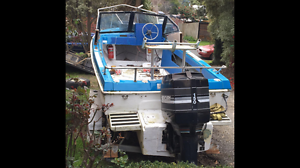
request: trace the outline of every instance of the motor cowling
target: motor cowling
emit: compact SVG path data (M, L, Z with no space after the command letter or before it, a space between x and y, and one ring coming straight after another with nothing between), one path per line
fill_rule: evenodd
M202 73L199 73L187 71L182 73L176 73L167 75L163 78L161 86L161 107L163 111L170 112L174 114L173 121L181 127L184 127L190 125L196 125L200 123L204 123L209 122L210 116L209 90L208 79L204 77Z
M108 58L110 59L114 59L114 49L112 45L110 45L107 47L108 53Z

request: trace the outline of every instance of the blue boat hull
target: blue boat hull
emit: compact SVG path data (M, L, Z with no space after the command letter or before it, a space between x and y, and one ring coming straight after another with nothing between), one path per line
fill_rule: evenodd
M120 40L111 41L107 39L113 39L114 33L107 36L104 34L101 35L99 40L95 46L94 41L94 37L92 38L91 47L92 58L95 64L95 68L98 72L102 87L103 87L103 91L110 91L114 92L121 91L160 91L160 87L157 87L161 84L161 80L149 81L146 83L141 82L143 81L138 81L134 82L133 80L120 80L119 82L115 82L112 78L108 69L107 68L104 76L104 67L107 65L104 56L102 46L102 40L104 40L108 43L113 44L123 44L125 40L120 38L119 34L127 35L127 37L135 38L131 36L134 33L118 33L119 38ZM231 89L230 81L220 73L217 74L213 69L202 69L203 76L208 79L209 85L209 89ZM161 67L168 66L179 66L171 60L172 53L168 50L163 50L162 61ZM194 57L190 56L190 52L187 52L186 57L186 62L192 66L211 66L200 59L195 59ZM176 73L181 72L181 69L165 69L170 73ZM183 50L175 50L175 54L182 59ZM201 71L198 68L197 71Z

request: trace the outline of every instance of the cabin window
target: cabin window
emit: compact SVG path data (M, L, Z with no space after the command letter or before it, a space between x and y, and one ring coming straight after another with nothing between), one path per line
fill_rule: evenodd
M151 23L158 24L162 24L161 21L162 20L163 22L164 17L162 16L148 15L136 13L134 18L134 22L137 23Z
M178 26L175 24L168 18L167 21L166 26L164 32L164 34L174 33L175 32L179 32Z
M100 32L108 32L123 31L127 31L128 29L130 14L131 13L102 13L101 16L100 28Z
M173 62L179 66L182 66L182 59L178 56L175 54L173 52L171 57ZM199 72L194 68L190 69L189 70L189 71L194 72ZM189 63L185 62L185 66L191 66Z

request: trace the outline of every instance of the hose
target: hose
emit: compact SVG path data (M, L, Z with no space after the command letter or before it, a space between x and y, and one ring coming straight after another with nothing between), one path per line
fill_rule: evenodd
M211 114L224 113L226 112L228 108L226 99L229 97L223 93L222 96L226 104L226 109L224 111L214 112L209 113Z
M222 96L223 97L226 104L226 108L227 109L223 110L222 109L224 109L224 107L217 103L216 103L210 107L210 108L212 112L210 113L210 117L215 120L222 120L223 117L225 117L225 112L226 112L228 107L227 104L226 98L228 98L228 96L223 93ZM223 111L217 111L220 110L220 109Z

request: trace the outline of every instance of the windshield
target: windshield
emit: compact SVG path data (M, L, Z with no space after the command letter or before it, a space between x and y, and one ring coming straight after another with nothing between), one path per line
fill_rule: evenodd
M137 13L136 12L134 19L134 23L150 23L159 24L163 24L164 16L162 16L148 15Z
M133 12L109 12L105 13L100 13L100 25L98 20L98 24L100 33L112 32L133 32L136 23L148 23L161 24L163 25L165 17L167 19L165 29L163 27L164 33L165 34L166 34L179 31L178 26L174 23L171 22L170 19L165 16L161 15L150 14Z
M127 31L128 29L129 20L130 16L130 13L103 13L102 15L101 13L100 28L100 32L106 32L123 31Z

